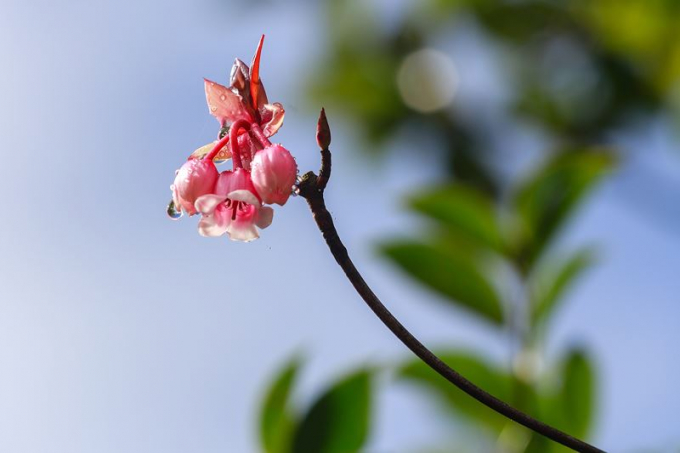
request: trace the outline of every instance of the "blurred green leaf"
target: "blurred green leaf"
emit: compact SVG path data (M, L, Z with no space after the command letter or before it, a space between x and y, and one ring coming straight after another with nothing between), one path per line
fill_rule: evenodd
M432 290L446 297L448 301L454 302L463 306L493 323L502 324L503 316L500 300L492 286L471 260L462 253L457 254L448 250L444 247L407 240L399 241L385 242L381 247L381 252L390 259L409 275Z
M575 281L585 270L591 266L594 260L594 253L589 249L584 249L577 252L559 264L556 269L548 276L545 277L537 276L538 282L533 283L535 297L532 314L532 323L536 325L547 320L553 312L557 305L570 287Z
M593 367L585 351L573 350L568 356L564 365L564 384L561 394L562 406L564 415L571 432L580 437L586 436L592 420L594 410L595 380Z
M573 25L573 21L568 14L568 8L559 5L560 2L549 2L537 1L515 2L483 1L474 0L469 2L476 16L488 31L507 41L523 43L548 30L555 32ZM515 20L508 20L509 17L516 18Z
M260 437L265 453L285 453L289 451L291 431L294 425L294 417L289 406L290 395L294 385L300 366L299 358L294 358L284 367L274 380L267 393L262 406L260 416Z
M371 392L371 373L367 370L363 370L353 374L337 383L320 397L312 406L299 425L295 433L292 453L351 453L359 451L365 443L369 432L370 424Z
M561 452L563 451L554 449L561 446L553 441L541 435L531 432L530 433L530 440L529 444L525 448L523 453L556 453L557 451ZM573 452L573 450L569 449L565 447L565 451Z
M457 413L472 419L474 424L480 424L497 432L501 431L507 423L506 418L473 399L436 373L419 359L415 359L404 366L399 373L401 377L417 384L421 385L434 392L437 397L447 403L447 407ZM478 386L505 401L510 401L512 394L512 377L494 365L485 362L468 352L458 351L439 351L435 354L448 365Z
M592 2L577 2L574 12L582 24L586 25L598 44L627 59L630 66L635 66L638 73L649 79L650 84L663 93L673 89L680 74L680 55L677 50L680 45L680 30L677 25L680 21L680 3L673 0L651 0L643 2L636 0L600 0Z
M503 252L503 241L498 224L493 204L486 196L475 190L460 184L453 184L448 186L428 190L413 197L408 201L412 209L438 221L443 226L497 252Z
M545 250L557 232L566 222L575 209L600 179L613 167L614 161L612 154L602 150L589 149L580 151L567 151L556 156L520 187L515 198L515 205L527 231L527 235L523 259L525 269L529 269Z
M560 368L561 382L556 391L548 395L543 401L543 411L546 415L548 422L576 437L585 438L591 428L595 407L595 375L592 363L584 350L578 349L573 349L566 356Z

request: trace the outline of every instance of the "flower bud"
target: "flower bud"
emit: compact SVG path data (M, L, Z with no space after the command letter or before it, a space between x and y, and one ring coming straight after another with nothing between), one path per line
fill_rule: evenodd
M292 188L295 183L297 175L297 166L295 161L290 152L278 144L273 144L256 153L251 164L251 171L252 181L263 202L269 204L275 203L280 205L284 205L292 192Z
M320 114L317 125L316 134L316 138L318 146L322 149L326 149L329 147L331 140L331 134L325 112L325 109L322 108Z
M197 198L203 195L208 194L213 192L218 178L218 172L214 164L211 160L200 159L193 159L188 161L178 170L172 187L173 193L173 200L175 204L183 209L190 215L196 214L194 204Z

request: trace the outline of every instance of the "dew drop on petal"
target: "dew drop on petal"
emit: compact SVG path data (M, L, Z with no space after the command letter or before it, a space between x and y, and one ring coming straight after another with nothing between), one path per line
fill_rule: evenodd
M212 106L211 104L210 109L212 112L216 112L217 111L217 107L213 105Z
M173 220L177 220L182 217L182 212L180 208L179 210L172 199L168 204L167 209L167 215Z
M222 94L220 97L221 100L224 101L226 100L226 95Z

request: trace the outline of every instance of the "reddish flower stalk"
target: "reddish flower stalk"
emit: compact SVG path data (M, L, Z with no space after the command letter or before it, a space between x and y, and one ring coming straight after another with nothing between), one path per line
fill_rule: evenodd
M235 170L241 168L243 168L241 156L241 152L239 148L239 142L238 138L240 129L244 129L249 132L251 128L251 123L243 119L239 119L231 126L229 134L230 146L232 157L233 169Z
M229 133L222 138L218 141L215 144L211 150L203 159L208 160L213 160L216 156L229 142L230 138ZM190 156L190 159L194 157Z
M260 127L256 123L252 123L250 131L258 140L264 149L265 148L269 146L271 146L271 142L265 135Z

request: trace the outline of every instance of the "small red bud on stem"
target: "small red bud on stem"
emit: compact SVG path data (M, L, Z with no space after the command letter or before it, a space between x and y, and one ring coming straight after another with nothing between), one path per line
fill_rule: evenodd
M330 130L325 113L325 109L322 108L320 114L318 121L316 133L316 138L318 146L322 149L328 149L331 141L331 134Z

